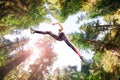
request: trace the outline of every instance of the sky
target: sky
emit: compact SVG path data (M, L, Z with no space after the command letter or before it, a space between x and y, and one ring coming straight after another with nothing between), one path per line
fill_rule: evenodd
M56 41L56 43L54 45L54 51L58 54L58 58L53 65L54 70L56 68L62 68L69 65L73 66L77 66L78 67L78 71L82 70L81 69L81 61L77 54L69 47L68 47L64 41ZM100 21L100 24L105 24L105 22L103 22L103 18L101 17L100 17L93 19L84 19L78 23L76 23L77 17L81 15L82 14L84 14L85 16L86 12L79 12L75 14L68 17L68 19L63 23L61 23L64 29L64 33L65 33L67 37L67 34L77 32L79 32L79 27L85 23L98 20ZM43 37L44 37L44 35L36 34L32 34L31 35L30 30L29 28L20 32L22 33L18 35L14 34L11 35L11 34L6 35L5 38L7 38L11 40L12 41L16 40L14 39L16 38L20 38L24 36L28 37L30 38L30 42L24 46L24 49L26 49L26 48L31 46L34 45L35 42L39 39ZM48 18L52 20L52 22L51 23L47 23L45 22L41 23L37 26L32 26L33 29L44 31L51 31L55 34L59 34L58 33L59 26L57 25L53 26L52 23L57 22L59 21L57 20L49 14L50 15L46 15L46 18ZM88 51L91 53L87 53L87 52L83 50L80 50L81 55L82 55L85 59L90 60L92 59L94 52L92 51ZM34 60L32 56L31 63L35 61ZM99 35L99 40L102 36L103 38L103 35ZM15 54L15 51L14 51L12 52L11 53L11 54ZM35 49L36 51L38 50L36 49ZM37 58L37 55L36 56ZM35 56L34 57L35 59Z

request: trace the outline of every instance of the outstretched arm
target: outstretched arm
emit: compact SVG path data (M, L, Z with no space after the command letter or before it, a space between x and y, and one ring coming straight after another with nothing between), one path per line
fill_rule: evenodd
M53 23L53 25L54 25L58 24L60 28L59 31L60 33L63 29L63 27L58 21L57 23Z

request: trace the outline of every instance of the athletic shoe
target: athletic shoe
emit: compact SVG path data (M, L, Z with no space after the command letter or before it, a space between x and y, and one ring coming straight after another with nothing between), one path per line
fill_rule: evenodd
M82 61L82 62L86 62L85 61L81 55L80 58Z
M33 28L30 28L30 29L31 34L35 33L34 32Z

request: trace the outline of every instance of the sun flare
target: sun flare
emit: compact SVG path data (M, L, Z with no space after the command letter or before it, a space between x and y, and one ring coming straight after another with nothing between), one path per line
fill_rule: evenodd
M28 44L30 49L27 50L31 50L30 51L32 54L25 62L23 70L28 71L29 71L29 69L30 65L34 64L35 60L40 57L41 50L40 45L38 49L37 44L35 44L35 41L34 43L31 39ZM29 45L29 43L30 43L30 44ZM34 46L33 47L33 45L34 45Z

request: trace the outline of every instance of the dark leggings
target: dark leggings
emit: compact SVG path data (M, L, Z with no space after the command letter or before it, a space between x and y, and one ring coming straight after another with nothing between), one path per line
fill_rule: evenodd
M48 34L57 40L60 41L64 40L69 47L70 47L78 54L77 50L76 49L69 41L66 37L64 33L62 31L59 35L59 36L56 35L49 31L44 31L46 32L42 31L34 31L34 33L44 34Z

